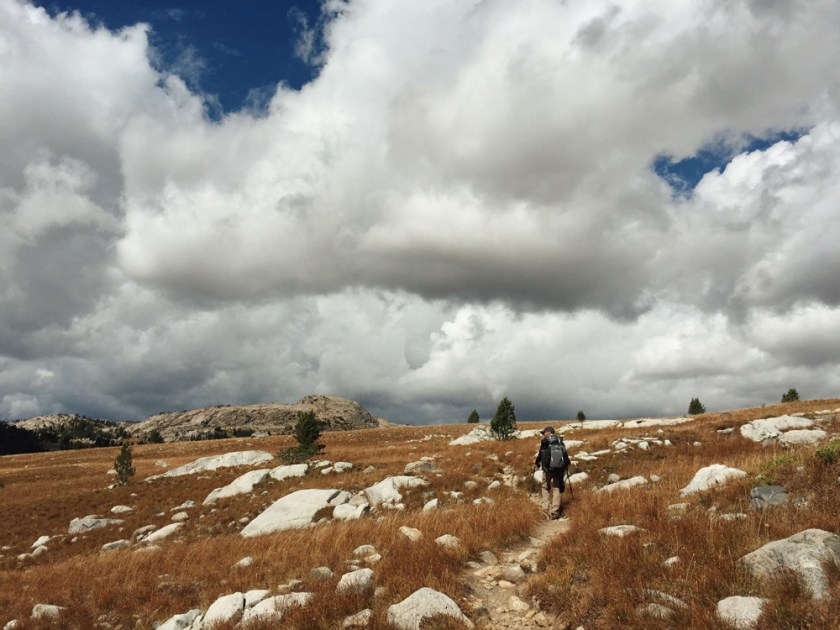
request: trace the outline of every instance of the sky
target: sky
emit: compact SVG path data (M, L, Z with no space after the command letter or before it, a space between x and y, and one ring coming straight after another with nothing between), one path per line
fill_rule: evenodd
M792 386L807 399L840 396L840 29L840 4L833 0L645 0L403 0L325 0L321 2L0 2L0 420L63 412L120 420L211 405L294 402L308 394L334 394L357 400L377 416L412 424L464 422L473 408L487 421L503 396L512 399L519 420L634 417L684 414L695 396L711 411L774 403Z

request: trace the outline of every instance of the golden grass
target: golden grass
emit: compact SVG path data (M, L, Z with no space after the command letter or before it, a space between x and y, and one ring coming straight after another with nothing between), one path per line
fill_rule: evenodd
M305 478L264 482L251 493L203 507L200 503L210 491L237 478L245 469L227 469L146 483L143 478L163 471L155 462L164 459L171 468L201 457L236 450L258 449L276 453L291 444L289 436L134 446L135 479L127 487L107 489L117 448L0 457L0 545L6 547L0 558L0 624L17 617L25 628L57 626L28 620L34 603L52 603L68 607L59 626L92 629L99 620L122 628L144 627L194 608L206 609L219 595L263 587L277 593L280 586L299 579L315 597L311 606L286 614L284 628L336 628L344 617L369 607L373 612L372 628L386 628L387 607L426 585L461 601L468 595L462 580L465 561L488 549L496 552L525 539L542 516L527 495L530 483L493 491L494 504L472 505L492 480L510 472L520 476L530 472L537 439L486 443L465 447L448 447L448 441L469 431L468 424L325 433L322 459L353 462L354 470L338 476L310 472ZM592 477L564 497L573 528L542 550L541 572L530 579L530 594L563 622L593 628L718 628L714 604L724 596L752 594L770 598L759 628L837 628L840 583L835 572L831 597L813 603L789 575L763 584L737 570L736 559L762 545L810 527L840 532L839 463L825 464L810 447L787 449L755 445L735 434L721 435L714 430L762 417L839 407L840 401L807 401L699 416L693 423L663 428L658 437L670 439L674 446L610 455L578 466ZM443 473L428 475L429 485L405 493L406 511L380 511L358 521L325 523L306 529L247 539L240 536L242 517L253 518L274 501L296 489L336 487L356 493L424 456L433 456ZM104 543L131 536L139 526L169 524L174 507L191 498L197 503L182 534L162 543L159 552L99 551ZM354 560L352 551L361 544L373 544L383 558L373 566L376 586L385 588L383 597L368 593L336 596L335 585ZM679 492L699 468L720 462L747 471L748 477L716 491L681 499ZM757 483L782 483L793 498L805 498L806 504L756 512L748 508L748 491ZM583 439L588 453L604 449L621 436L657 436L657 429L585 429L569 432L566 439ZM638 617L637 608L652 601L645 589L656 589L680 598L688 605L669 621ZM661 482L609 495L591 491L614 471L623 477L660 475ZM91 514L124 519L124 525L91 531L73 542L66 532L71 519ZM17 560L41 534L56 535L45 555L19 564ZM635 524L645 531L623 538L605 538L597 529L615 524ZM441 534L454 534L463 542L460 552L444 551L433 542ZM317 566L329 566L336 575L323 583L310 580L309 572ZM424 539L414 544L398 532L403 524L423 531ZM730 523L710 518L710 507L720 514L744 512L747 518ZM691 505L681 519L669 518L667 506L682 501ZM441 501L440 510L424 513L419 509L433 495ZM134 507L133 513L114 516L108 510L119 503ZM246 555L256 560L248 569L233 568ZM461 503L444 494L452 489L465 493ZM665 569L661 562L677 554L681 562ZM520 423L522 429L542 428L543 423ZM840 419L829 427L836 435ZM437 627L458 627L443 621Z

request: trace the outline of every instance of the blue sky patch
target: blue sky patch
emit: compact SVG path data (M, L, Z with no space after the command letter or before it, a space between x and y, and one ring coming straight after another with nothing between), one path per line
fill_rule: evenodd
M689 195L706 173L715 170L722 172L734 157L742 153L764 150L780 141L794 142L807 133L808 129L796 129L766 135L759 137L747 135L741 143L735 144L730 142L720 141L705 145L694 155L675 162L673 156L661 154L655 158L652 165L655 172L670 185L675 195Z

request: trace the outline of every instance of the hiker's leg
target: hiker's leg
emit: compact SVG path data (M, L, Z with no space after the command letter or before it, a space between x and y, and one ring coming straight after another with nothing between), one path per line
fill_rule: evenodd
M551 475L546 471L544 471L544 478L541 485L542 495L542 504L546 514L550 516L551 512Z
M553 518L559 518L561 511L561 491L560 486L562 483L562 477L557 473L551 475L551 488L550 511L550 516Z

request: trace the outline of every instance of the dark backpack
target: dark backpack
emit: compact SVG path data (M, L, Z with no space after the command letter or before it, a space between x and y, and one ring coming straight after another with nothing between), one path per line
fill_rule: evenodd
M566 467L566 463L567 453L564 445L557 435L553 435L549 438L547 462L547 468L552 471L564 471Z

